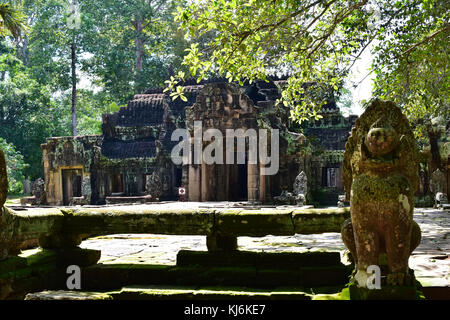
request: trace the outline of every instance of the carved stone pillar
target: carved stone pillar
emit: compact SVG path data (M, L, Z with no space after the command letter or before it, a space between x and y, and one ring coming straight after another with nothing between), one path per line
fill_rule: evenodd
M250 164L249 162L248 167L248 201L253 202L259 201L258 200L258 176L259 174L258 169L258 165L256 164Z
M189 190L188 188L189 196L189 201L201 201L201 167L198 165L190 165L189 168Z
M261 162L260 164L260 175L259 179L260 183L259 188L259 200L263 203L265 202L266 194L266 177L267 176L263 175L264 169L263 171L264 166Z
M209 180L210 178L208 172L209 166L202 162L201 167L201 201L208 201L209 199L209 189L210 191Z

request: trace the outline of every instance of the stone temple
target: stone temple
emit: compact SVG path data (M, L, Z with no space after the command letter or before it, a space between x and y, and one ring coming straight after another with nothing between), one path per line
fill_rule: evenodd
M179 200L179 187L184 187L185 193L183 197L184 201L245 201L270 203L284 191L292 191L296 176L303 171L307 174L308 188L307 202L328 205L336 205L339 194L344 193L342 178L342 165L345 143L356 120L357 116L343 117L334 101L329 101L321 111L322 119L311 121L304 127L304 134L300 133L298 124L292 123L287 112L274 104L280 96L279 86L283 86L284 80L262 81L242 86L227 82L222 78L199 83L185 82L185 95L188 101L174 100L162 89L151 89L142 94L138 94L116 113L103 115L101 136L51 137L42 145L45 182L46 203L50 205L100 204L127 202L143 202L159 200ZM201 120L203 133L209 128L218 129L225 134L226 129L254 130L259 134L259 129L279 129L279 169L276 175L262 175L263 168L268 166L259 161L255 164L248 161L248 144L245 150L245 163L223 164L175 164L171 157L171 151L178 141L171 141L172 133L178 128L186 128L194 137L194 124ZM269 130L266 138L270 142L271 135Z

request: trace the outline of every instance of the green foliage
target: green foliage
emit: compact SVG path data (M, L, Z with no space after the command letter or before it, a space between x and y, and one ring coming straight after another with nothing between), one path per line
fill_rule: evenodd
M416 208L433 207L435 203L434 198L432 195L427 195L420 197L414 196L414 205Z
M213 35L211 40L203 45L192 43L183 61L189 68L191 74L201 79L213 74L220 74L232 81L242 82L246 80L265 79L271 74L288 73L290 76L282 93L281 102L291 109L291 117L301 122L312 117L319 119L318 112L323 104L329 101L334 91L339 90L352 62L369 41L369 31L366 24L368 15L364 6L368 1L351 2L342 0L320 1L267 0L259 1L237 0L233 1L207 1L196 3L184 9L179 8L175 18L186 33L186 39L196 39L207 34Z
M24 179L24 170L28 165L24 161L22 154L15 149L14 145L9 143L5 139L0 138L0 147L3 151L5 155L6 163L7 167L8 183L9 184L8 189L8 193L21 193Z
M201 79L213 74L222 74L231 81L266 79L269 74L284 73L291 75L282 93L281 102L291 109L291 116L300 122L317 116L317 112L330 93L340 92L349 70L365 50L374 44L375 61L373 67L377 77L375 94L387 99L393 100L402 106L410 118L420 119L426 114L448 116L448 63L449 11L447 2L438 0L372 1L319 0L315 1L273 0L254 1L240 0L215 0L196 2L184 9L178 8L175 18L185 32L186 39L193 41L184 60L191 74ZM209 34L210 40L203 44L196 43L196 39ZM168 87L172 88L180 81L176 78Z
M375 58L373 68L376 76L375 83L375 93L382 98L394 100L402 108L409 119L415 125L417 137L423 136L432 119L436 117L442 117L444 122L450 121L449 78L449 61L450 49L448 45L450 33L448 2L436 0L420 1L407 0L388 3L381 7L381 16L393 20L389 32L378 35L379 42L375 48Z
M117 112L121 106L117 104L113 100L108 94L102 91L96 93L90 90L80 89L77 93L77 127L79 135L96 135L101 133L102 114ZM65 105L66 114L64 115L66 122L70 122L70 115L71 95L66 93L59 102L60 105Z
M25 17L23 13L19 7L14 6L7 2L2 0L0 3L0 37L11 35L17 39L21 37L22 31L26 29L25 22Z
M379 1L315 0L300 1L294 0L219 0L186 2L182 0L79 0L81 15L80 30L67 27L67 0L23 0L19 10L0 1L0 68L0 136L15 146L30 166L23 171L33 179L42 176L41 152L40 145L46 137L71 134L70 69L70 43L77 42L78 78L89 78L92 85L78 90L78 130L80 134L100 134L101 114L115 111L135 94L149 87L166 84L172 98L185 98L180 82L191 74L200 80L213 75L222 75L233 81L265 79L270 75L290 74L279 102L297 122L320 117L318 112L323 104L337 94L340 105L349 106L350 98L343 85L349 70L364 50L374 43L375 94L398 103L413 122L419 137L423 140L425 131L437 117L444 124L449 121L448 80L448 66L449 10L446 1L432 0ZM19 40L14 43L11 34ZM24 32L25 24L30 27Z
M172 13L177 5L181 5L182 1L176 0L167 1L163 0L152 1L136 0L92 0L83 1L80 8L82 13L82 42L83 50L90 53L89 57L82 61L82 69L96 77L94 83L103 88L119 104L124 104L136 93L143 92L146 88L161 86L165 80L179 69L185 49L185 42L182 33L178 32L173 19ZM141 55L140 68L137 55Z
M336 103L340 110L345 112L350 113L352 108L353 100L352 94L349 88L343 85L337 93L337 98Z
M11 35L0 39L0 136L15 146L30 166L24 168L25 175L33 179L43 176L41 145L47 137L71 135L71 43L76 43L78 89L77 94L77 110L78 134L100 134L102 114L115 112L137 93L147 88L162 85L163 81L180 69L185 47L185 41L181 32L177 32L172 13L177 5L183 5L181 0L162 1L128 0L94 0L78 1L81 14L80 29L70 28L67 22L70 15L67 0L22 0L22 11L26 14L27 33L20 29L18 40L13 43ZM138 68L136 57L138 50L142 55L142 69Z
M46 137L57 135L63 135L68 133L62 111L51 97L51 92L49 86L40 85L30 74L21 61L14 56L11 50L0 55L0 136L10 143L14 144L16 148L24 157L26 163L30 164L30 167L25 168L25 174L35 178L42 176L42 151L39 145L44 142ZM71 128L67 125L67 129Z

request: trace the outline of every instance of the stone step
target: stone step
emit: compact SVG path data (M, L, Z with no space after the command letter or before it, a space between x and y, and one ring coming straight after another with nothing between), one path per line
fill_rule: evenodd
M151 285L136 285L134 286L127 286L115 291L83 291L51 290L27 294L24 300L309 300L313 299L316 294L331 293L339 292L343 287L327 287L311 289L299 287L277 287L271 290L265 290L257 288L247 287L235 287L211 286L207 287L191 286L173 286Z
M93 265L100 255L100 251L85 249L76 249L65 251L44 250L36 249L28 252L20 257L13 257L0 262L0 287L9 289L0 292L2 299L23 299L26 293L44 290L54 290L66 288L66 281L68 277L66 268L70 265L78 265L81 269L81 288L86 291L93 291L116 290L128 285L211 286L246 286L269 289L279 286L296 286L309 287L326 286L337 286L346 284L352 269L340 263L338 252L275 253L246 252L216 253L192 251L181 251L178 261L178 265L160 265L137 263L130 260L129 264L106 263Z
M223 267L242 266L251 266L259 268L272 268L276 265L276 268L285 269L303 267L335 266L341 264L340 259L340 252L317 251L313 252L266 252L244 251L218 252L184 250L180 250L177 255L177 266L190 266L194 265L207 266L219 266Z
M246 286L262 288L273 288L279 286L291 286L312 287L344 285L348 282L352 267L341 265L328 266L300 267L289 269L280 268L276 266L261 268L246 266L208 267L195 265L185 266L151 265L139 264L140 265L100 264L82 269L82 290L110 290L129 285L186 285L191 286L195 285L204 286Z
M30 293L26 295L24 300L112 300L112 296L106 293L96 292L71 291L64 290L49 290L45 291L33 293Z
M250 287L235 287L211 286L207 287L189 286L136 285L123 287L118 290L108 291L79 291L57 290L49 290L27 294L24 300L350 300L349 293L344 293L343 286L309 288L299 287L276 287L270 290ZM423 292L424 296L420 299L443 300L448 299L450 288L446 287L431 288L424 287ZM377 299L381 299L385 298L384 293L373 292L381 296ZM406 298L400 296L395 299ZM409 297L413 299L416 297Z
M14 256L4 260L0 261L0 300L5 299L22 299L26 292L31 292L45 288L57 288L66 282L67 275L66 270L68 261L81 267L94 264L100 257L100 252L96 250L84 249L77 248L71 250L59 251L34 249L18 256Z

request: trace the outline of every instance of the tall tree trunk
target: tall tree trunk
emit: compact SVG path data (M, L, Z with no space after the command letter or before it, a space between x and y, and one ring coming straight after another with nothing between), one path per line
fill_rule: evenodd
M144 46L144 41L142 38L142 32L143 30L142 21L138 19L133 23L135 28L136 34L135 45L136 43L136 58L135 65L137 74L138 73L142 72L143 68L143 58L144 52L143 54Z
M430 178L429 167L428 165L424 165L424 169L423 174L424 172L424 179L423 177L424 182L423 191L423 195L425 195L429 194L430 190L430 186L429 188L430 182Z
M25 35L23 39L23 44L21 53L22 57L23 64L26 66L27 66L29 61L28 56L28 39L26 35Z
M26 35L25 36L24 34L23 39L21 42L17 42L16 47L17 53L20 57L24 65L27 66L29 61L28 56L28 39ZM19 45L22 44L22 46Z
M430 167L430 176L436 169L441 168L441 158L438 144L438 140L440 137L441 133L440 131L435 129L431 126L430 125L427 129L428 136L430 145L431 158Z
M76 83L77 85L76 70L76 47L75 38L74 36L72 40L71 51L71 55L72 87L72 135L75 136L77 135L77 118L76 113L77 95L76 97L77 92Z

